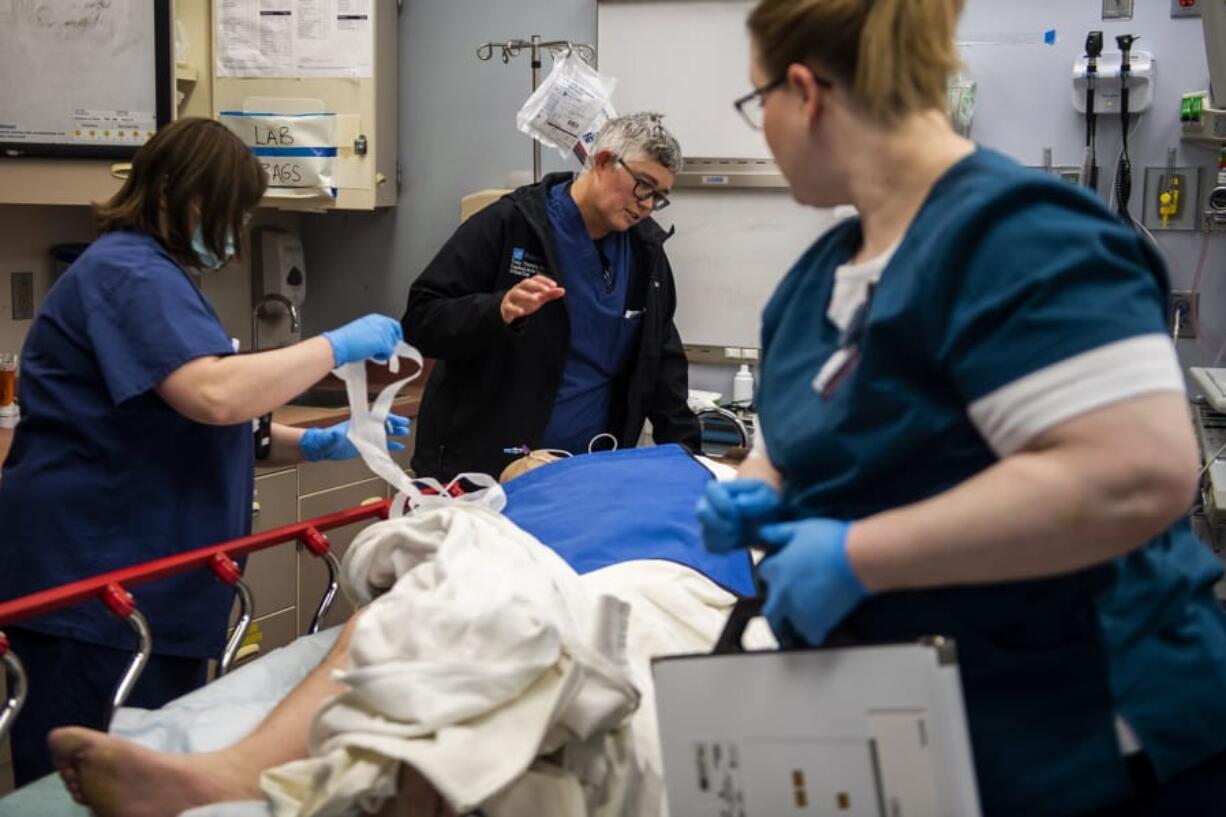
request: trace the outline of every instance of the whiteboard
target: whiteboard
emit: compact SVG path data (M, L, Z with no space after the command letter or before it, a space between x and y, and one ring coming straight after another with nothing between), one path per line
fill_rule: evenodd
M744 21L755 3L742 0L673 0L664 2L599 2L598 7L598 68L601 74L619 79L612 99L618 112L657 111L666 114L666 124L680 141L685 156L704 157L771 158L762 133L749 128L732 107L732 101L753 89L749 79L749 38Z
M53 0L0 0L0 76L7 81L0 82L0 146L6 156L32 155L129 156L170 118L170 0Z
M684 344L748 347L759 347L761 311L784 274L817 237L837 221L835 210L806 208L795 203L788 190L718 189L674 189L670 207L655 216L666 229L674 225L677 233L664 244L676 279L678 304L675 321Z
M619 79L612 99L618 113L652 110L665 114L665 124L679 138L685 157L771 158L761 133L748 127L730 103L748 91L749 40L744 22L754 3L743 0L642 0L634 2L604 0L598 4L598 66L601 74ZM664 227L676 226L676 234L664 245L676 278L678 293L676 324L685 344L748 347L759 346L761 311L783 275L816 238L837 220L834 211L798 206L787 189L675 188L670 196L673 205L655 216Z

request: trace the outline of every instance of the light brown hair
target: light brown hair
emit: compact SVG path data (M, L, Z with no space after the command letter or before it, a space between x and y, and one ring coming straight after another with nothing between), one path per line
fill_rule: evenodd
M954 38L957 21L963 7L963 0L761 0L749 15L748 26L762 66L772 80L784 76L790 64L803 63L846 87L861 110L874 120L889 125L910 114L930 109L947 110L947 81L960 64Z
M94 206L100 232L131 230L154 235L175 258L201 263L192 247L191 213L193 205L199 206L204 243L219 257L224 257L227 233L233 236L237 246L242 239L244 216L258 204L267 186L267 176L249 148L221 123L205 118L182 118L163 127L135 153L129 178L107 203Z

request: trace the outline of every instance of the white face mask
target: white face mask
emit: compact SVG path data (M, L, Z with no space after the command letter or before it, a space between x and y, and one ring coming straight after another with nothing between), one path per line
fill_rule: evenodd
M226 239L224 257L218 258L212 250L206 245L201 227L198 225L193 235L191 245L201 262L200 269L205 272L214 272L218 270L236 254L236 246L233 235L228 232Z

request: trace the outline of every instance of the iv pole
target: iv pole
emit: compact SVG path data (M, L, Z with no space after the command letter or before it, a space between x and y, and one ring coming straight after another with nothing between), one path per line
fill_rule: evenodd
M575 43L565 40L557 40L542 42L540 36L533 34L530 40L515 39L502 43L487 42L477 48L477 55L480 60L487 61L492 59L495 47L501 50L501 61L506 65L512 57L516 57L525 49L530 49L532 76L532 93L536 91L539 86L542 50L547 50L551 52L574 51L591 66L595 58L595 50L591 45L584 43ZM541 176L541 143L533 137L533 181L539 183Z

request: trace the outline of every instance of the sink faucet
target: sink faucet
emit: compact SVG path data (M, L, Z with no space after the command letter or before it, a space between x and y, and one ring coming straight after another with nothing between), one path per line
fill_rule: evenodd
M263 313L265 305L271 302L276 302L284 305L288 312L290 319L290 332L298 332L300 328L300 322L298 309L290 299L279 293L267 293L258 300L253 308L252 321L252 345L253 351L260 351L260 346L258 340L258 329L259 319Z

